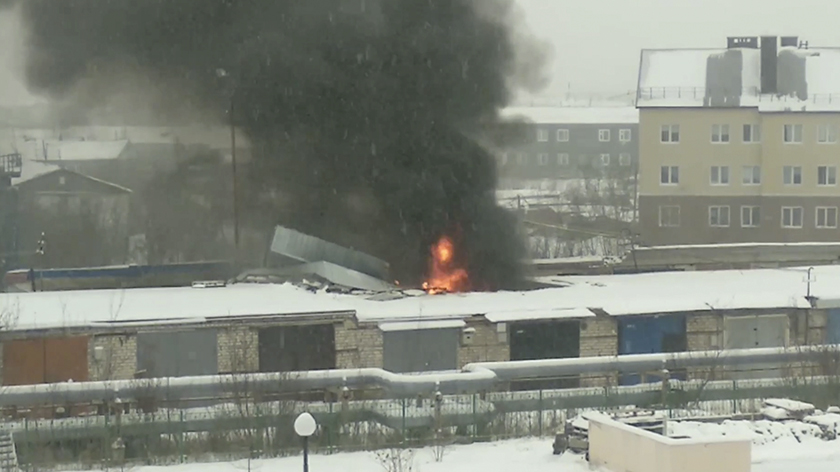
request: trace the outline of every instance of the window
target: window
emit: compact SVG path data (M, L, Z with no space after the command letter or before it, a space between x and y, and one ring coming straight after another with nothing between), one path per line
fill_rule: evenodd
M621 129L619 132L619 141L624 142L630 142L632 138L632 130L630 129Z
M527 163L528 159L528 155L525 153L518 153L517 156L517 163L520 165L524 165Z
M743 143L757 143L761 141L760 127L756 124L743 124Z
M782 207L782 227L787 228L801 228L803 224L803 207Z
M679 125L662 125L661 130L661 143L679 143L680 139L680 129Z
M661 169L660 183L664 185L675 185L679 183L679 166L662 166Z
M557 129L556 134L556 138L558 142L568 142L569 140L570 134L568 129Z
M728 166L712 166L711 171L710 180L712 185L728 185L730 182L730 174Z
M816 207L816 228L837 228L837 207Z
M558 164L562 166L568 166L570 162L570 158L568 153L559 153L558 156Z
M548 154L542 153L540 154L538 154L538 161L539 165L543 165L543 166L548 164Z
M659 206L659 227L680 227L680 206Z
M548 130L544 129L538 129L537 132L537 141L542 142L547 142L548 140Z
M620 153L619 156L619 165L622 166L630 166L631 164L631 155L628 153Z
M743 166L742 183L745 185L759 185L761 182L761 170L760 166Z
M598 134L599 138L599 141L604 142L609 142L611 138L609 129L600 129Z
M802 182L802 170L801 166L783 166L783 183L786 185L800 185Z
M760 206L741 206L741 227L759 227L760 223Z
M730 206L709 206L709 225L713 227L728 227L730 224Z
M837 127L834 125L826 124L824 125L819 125L818 130L818 142L825 144L832 144L837 142Z
M800 124L785 124L784 127L784 131L783 138L785 143L802 143L802 136L803 126Z
M837 167L833 166L817 166L818 173L817 184L821 186L833 186L837 184Z
M712 132L711 141L714 143L728 143L730 139L729 126L728 124L716 124L712 126Z
M606 153L600 155L600 161L602 165L607 166L610 164L610 160L611 158L610 154Z

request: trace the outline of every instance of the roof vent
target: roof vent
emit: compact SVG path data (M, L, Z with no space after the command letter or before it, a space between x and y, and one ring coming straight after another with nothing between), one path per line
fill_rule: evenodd
M218 288L226 286L226 281L222 280L211 280L207 281L194 281L192 284L192 288Z

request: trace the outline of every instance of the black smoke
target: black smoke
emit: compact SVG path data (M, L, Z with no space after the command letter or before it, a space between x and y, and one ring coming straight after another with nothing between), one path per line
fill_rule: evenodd
M171 109L206 107L225 117L232 99L235 119L254 144L255 161L250 167L244 216L261 217L378 255L391 263L395 277L408 282L418 282L427 267L429 246L443 234L453 235L477 289L512 287L521 277L524 248L514 217L495 205L494 192L497 178L494 161L475 138L496 121L496 111L510 100L512 80L540 71L523 71L516 38L503 19L514 13L509 0L21 0L19 4L30 32L27 78L31 91L55 97L65 96L81 81L120 72L139 76L163 98L156 104L162 117ZM281 195L261 205L257 195Z

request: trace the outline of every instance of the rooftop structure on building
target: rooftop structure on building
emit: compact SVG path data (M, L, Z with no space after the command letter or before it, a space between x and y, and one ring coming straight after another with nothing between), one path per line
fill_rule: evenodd
M641 108L650 107L756 107L761 111L840 111L840 84L836 83L840 72L840 48L814 47L795 36L727 37L727 47L715 49L646 49L641 52L636 105Z

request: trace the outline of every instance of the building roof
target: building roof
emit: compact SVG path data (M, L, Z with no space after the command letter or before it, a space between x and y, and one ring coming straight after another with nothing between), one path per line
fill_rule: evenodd
M324 296L317 295L292 285L236 284L217 288L196 288L192 287L62 291L0 294L0 321L13 320L12 329L22 330L67 327L79 327L134 324L158 324L175 321L197 323L216 318L279 315L343 313L348 309L343 304Z
M83 174L72 170L60 168L53 168L25 180L17 179L14 184L15 187L25 187L31 183L47 177L55 173L70 175L92 182L99 186L118 193L132 193L132 190L114 183ZM65 192L61 190L57 189L54 191L63 193Z
M707 104L706 95L714 86L709 84L721 83L721 77L708 77L710 60L721 58L729 51L737 51L741 54L740 70L734 71L736 76L740 76L740 106L757 108L761 111L840 111L840 86L836 79L840 73L840 48L819 48L799 49L792 47L778 48L779 55L792 54L804 59L804 75L807 93L805 97L761 93L761 49L742 48L694 49L672 49L642 50L638 82L637 106L641 108L650 107L700 107ZM780 64L779 76L795 74L794 70L787 70ZM728 75L733 72L728 69L723 73Z
M37 159L46 162L107 160L116 159L122 156L128 144L128 140L106 141L80 141L48 140L43 142L42 149L39 153Z
M533 123L542 124L639 124L638 111L635 107L509 107L499 111L500 118L506 120L523 119Z
M462 319L473 316L484 316L491 321L502 322L543 319L578 319L593 316L598 310L612 316L646 315L671 313L726 310L811 308L808 295L808 268L670 272L624 275L545 277L540 280L557 286L533 291L428 295L420 291L389 292L361 295L330 293L324 290L314 293L290 284L236 284L220 288L170 288L19 293L0 294L0 312L17 319L16 329L82 326L101 326L123 323L161 323L168 321L200 322L214 318L323 313L354 313L360 322L380 323ZM823 301L840 300L840 266L820 266L812 269L810 287L811 295Z

